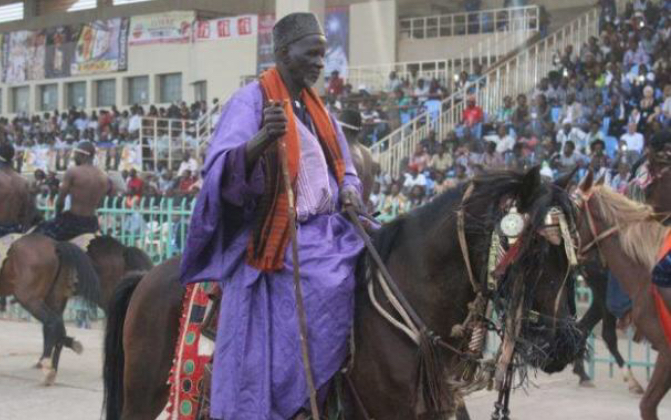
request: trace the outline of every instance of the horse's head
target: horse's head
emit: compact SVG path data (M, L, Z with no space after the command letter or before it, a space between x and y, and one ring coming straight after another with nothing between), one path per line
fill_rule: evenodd
M495 220L500 220L498 230L505 254L500 258L496 272L500 273L496 295L497 312L508 319L507 334L513 333L518 358L549 373L560 371L583 351L585 342L576 325L574 268L576 264L575 245L575 220L574 209L566 192L558 186L541 180L537 167L523 175L518 186L499 205L501 212ZM513 208L521 216L512 216L523 221L518 234L507 226Z
M624 255L634 263L641 264L649 272L656 262L659 244L664 240L668 230L661 225L652 207L632 200L603 185L603 180L594 181L593 175L590 171L570 197L578 211L577 228L580 244L579 256L582 261L599 258L603 265L607 265L609 259L615 260ZM610 248L604 247L610 239L616 240Z

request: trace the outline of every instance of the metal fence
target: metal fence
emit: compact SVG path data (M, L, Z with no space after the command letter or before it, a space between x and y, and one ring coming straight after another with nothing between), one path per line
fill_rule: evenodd
M147 253L156 264L181 253L185 244L190 219L195 200L187 197L181 198L145 197L135 203L124 197L107 198L98 211L98 217L102 233L113 236L125 245L138 247ZM9 304L7 311L0 315L4 319L30 320L31 316L18 304ZM78 312L84 306L76 299L71 299L64 314L64 318L67 322L76 321ZM54 209L52 204L38 207L46 219L54 217ZM93 315L102 318L103 312L99 310Z

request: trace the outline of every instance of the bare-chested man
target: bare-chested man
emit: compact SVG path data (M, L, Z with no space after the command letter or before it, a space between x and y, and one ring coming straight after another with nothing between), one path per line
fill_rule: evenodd
M91 142L80 142L73 151L76 166L67 171L61 184L56 202L56 217L39 225L35 231L50 237L58 241L66 241L85 233L94 233L98 231L99 226L96 214L96 210L102 200L108 193L111 185L106 174L93 165L95 153L95 148ZM70 196L70 210L63 212L65 200L68 195Z
M12 164L14 153L14 149L12 145L8 143L0 143L0 204L0 238L11 233L21 233L30 226L32 219L35 214L35 208L28 182L13 169Z

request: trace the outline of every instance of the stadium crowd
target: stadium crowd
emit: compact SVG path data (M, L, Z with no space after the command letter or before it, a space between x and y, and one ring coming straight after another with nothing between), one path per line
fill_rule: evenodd
M589 168L618 191L624 192L628 187L630 177L653 134L671 125L671 1L656 3L638 0L628 4L623 14L617 15L614 0L603 0L599 36L590 38L584 45L570 45L555 54L553 70L540 80L533 92L505 98L503 106L489 116L478 105L474 96L467 95L460 125L441 140L433 132L419 143L413 155L403 164L404 170L400 179L393 179L387 174L379 174L369 205L371 211L379 213L379 220L387 221L425 202L451 186L486 169L504 168L521 170L540 164L542 175L552 178L567 174L577 166L580 174Z

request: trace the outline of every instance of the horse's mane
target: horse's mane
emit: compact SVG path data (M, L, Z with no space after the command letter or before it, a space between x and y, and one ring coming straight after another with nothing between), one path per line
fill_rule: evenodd
M618 227L623 250L628 256L652 270L657 261L658 252L662 243L671 230L654 219L654 211L650 206L633 201L606 186L597 186L593 188L593 195L598 199L600 210L605 222L609 225Z

